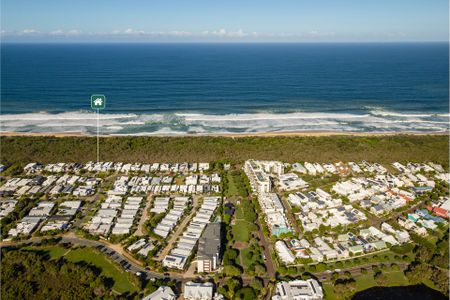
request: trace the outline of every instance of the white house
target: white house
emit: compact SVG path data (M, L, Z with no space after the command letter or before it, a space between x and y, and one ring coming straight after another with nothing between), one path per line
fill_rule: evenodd
M143 298L142 300L174 300L176 299L176 295L175 294L171 288L166 286L161 286L154 292Z
M322 300L324 296L322 288L317 280L313 279L306 280L295 280L287 282L283 281L276 284L276 290L271 300Z

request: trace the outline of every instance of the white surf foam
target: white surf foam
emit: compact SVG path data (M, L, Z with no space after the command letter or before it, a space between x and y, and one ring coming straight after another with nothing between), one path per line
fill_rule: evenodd
M102 134L149 135L176 135L190 133L204 134L209 133L262 132L287 131L342 131L373 132L426 131L431 132L449 130L449 114L436 115L430 114L406 114L394 112L389 112L372 109L369 114L329 113L301 112L285 113L226 114L222 115L191 113L159 114L114 114L102 113L98 116ZM95 134L97 122L97 113L82 111L76 111L53 114L44 112L21 114L11 114L1 115L0 122L1 130L5 132L11 131L30 132L85 132Z

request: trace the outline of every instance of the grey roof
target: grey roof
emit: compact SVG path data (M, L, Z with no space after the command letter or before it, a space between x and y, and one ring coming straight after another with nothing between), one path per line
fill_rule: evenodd
M198 252L198 257L200 260L205 259L211 259L214 257L218 258L220 254L221 242L221 223L208 223L199 241Z

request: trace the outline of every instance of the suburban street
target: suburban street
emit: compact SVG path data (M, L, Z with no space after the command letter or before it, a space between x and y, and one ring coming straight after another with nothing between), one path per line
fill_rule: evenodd
M123 261L129 264L128 267L121 266L126 270L134 274L140 272L144 278L165 278L169 277L173 280L185 282L197 278L193 273L187 272L183 274L174 272L167 272L163 274L158 272L151 271L139 265L136 260L129 257L129 255L125 255L115 247L108 242L100 240L98 241L87 239L70 234L55 237L61 239L58 243L69 243L75 245L90 247L95 248L100 251L111 260L119 265ZM260 277L265 280L266 285L270 279L275 278L275 272L268 248L265 247L267 274ZM30 239L16 242L0 242L0 249L9 246L17 246L29 244L38 244L46 237L35 237ZM372 263L363 265L339 269L339 274L348 271L353 275L360 275L362 268L370 268L374 265L380 265L383 263ZM330 280L333 273L338 271L326 271L312 274L320 280ZM403 271L409 265L405 262L398 262L397 264ZM241 276L244 282L248 282L253 278L250 276ZM262 235L261 241L263 246L265 244L265 240ZM259 231L261 235L263 233Z
M108 243L103 241L99 241L91 240L76 236L72 235L64 235L60 236L56 236L56 238L61 238L60 243L70 243L76 245L85 246L95 248L103 253L107 256L113 261L120 265L120 261L126 261L129 265L128 271L133 273L140 272L145 275L146 278L163 278L167 277L163 274L151 271L137 264L135 260L118 252L117 249L113 249L112 245ZM38 237L16 242L0 242L0 248L11 246L16 246L28 244L36 244L46 238L42 237ZM170 274L170 278L178 280L182 280L183 276L180 274L174 273Z
M139 236L140 236L144 235L144 231L143 229L145 221L148 220L148 212L153 202L152 199L153 195L151 192L145 199L146 203L144 208L142 212L142 215L139 221L136 232L132 235Z
M157 257L156 258L157 261L162 261L167 254L169 254L170 251L173 247L178 238L197 211L197 210L199 206L199 197L194 196L193 199L193 206L191 211L188 215L184 217L180 224L176 226L176 231L170 235L170 238L165 248L159 252Z

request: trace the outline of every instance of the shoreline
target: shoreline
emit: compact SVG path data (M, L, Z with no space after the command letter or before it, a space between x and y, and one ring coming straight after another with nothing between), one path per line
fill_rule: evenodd
M230 138L249 137L307 137L336 136L358 136L362 137L373 136L387 136L408 135L417 136L440 135L449 135L449 132L418 132L410 131L388 132L357 132L335 131L296 131L294 132L284 131L278 132L258 132L250 133L246 132L240 133L220 133L172 134L134 134L124 135L118 134L104 135L100 135L100 137L226 137ZM10 132L1 132L0 137L96 137L96 135L79 132L58 132L36 133Z

